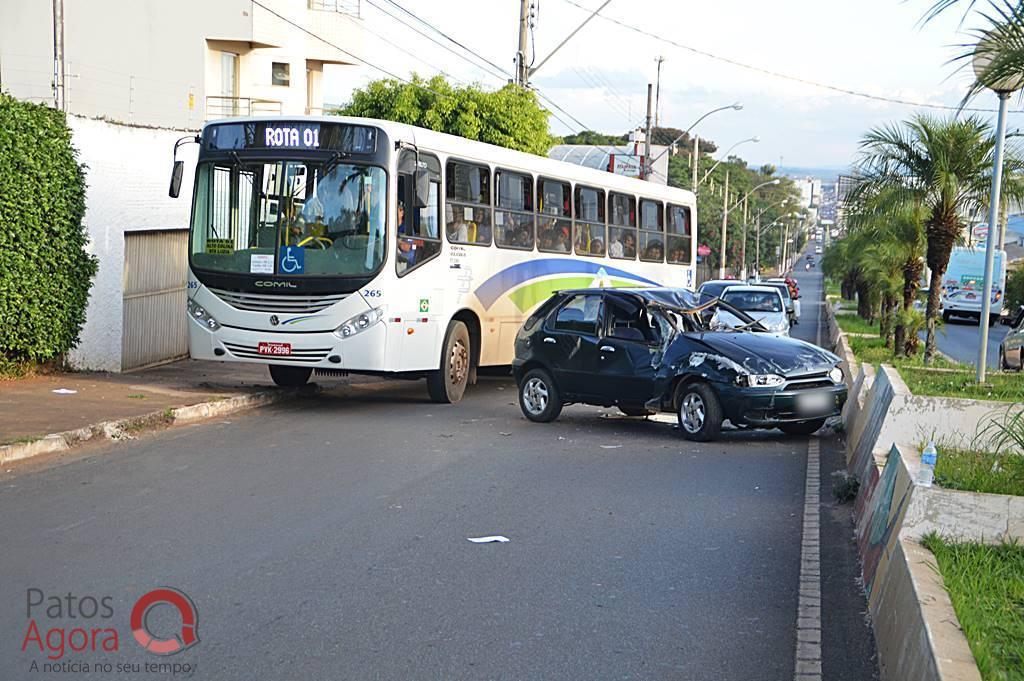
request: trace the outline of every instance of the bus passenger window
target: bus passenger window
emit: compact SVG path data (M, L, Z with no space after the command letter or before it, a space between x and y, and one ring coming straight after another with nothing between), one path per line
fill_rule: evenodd
M612 258L635 260L637 253L636 218L636 199L631 196L611 192L610 197L609 237L610 241L608 252Z
M534 242L533 189L533 178L528 175L497 169L495 176L497 191L495 219L495 242L499 247L532 250Z
M478 245L490 245L492 238L490 180L490 171L487 167L453 160L449 160L446 166L446 232L449 242L454 243Z
M689 208L670 204L668 208L668 216L666 246L668 263L690 265L691 257L691 243L690 212Z
M640 202L641 212L640 235L640 260L650 262L664 262L665 238L663 231L663 204L659 201L645 199Z

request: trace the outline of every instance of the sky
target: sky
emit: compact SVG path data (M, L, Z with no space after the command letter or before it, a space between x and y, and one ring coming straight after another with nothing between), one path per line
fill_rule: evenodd
M613 0L533 76L531 84L566 111L551 119L552 134L563 135L585 127L618 135L643 123L647 83L656 81L656 57L662 56L660 119L663 125L686 129L707 110L739 101L744 109L717 113L704 120L694 132L725 148L756 135L761 141L744 143L734 151L751 163L841 169L856 160L859 140L870 128L902 120L923 109L859 97L738 67L634 32L608 20L621 21L691 48L786 75L874 95L927 104L958 105L970 77L949 61L964 49L956 47L970 38L961 30L961 14L955 9L922 27L920 20L931 0L780 0L770 3L757 0ZM389 0L362 0L363 45L351 50L370 63L406 78L412 70L428 77L442 70L452 78L497 89L510 77L518 36L519 0L394 0L403 7L509 73L504 79L441 48L387 14L385 10L416 26L415 21ZM595 10L604 0L533 0L538 6L534 31L538 64L590 13L572 2ZM332 104L348 102L353 88L386 76L374 67L330 67L325 74L325 99ZM984 93L971 104L989 110L996 105L995 94ZM1024 120L1024 114L1014 113L1007 119L1010 131ZM419 28L444 43L444 39L419 24ZM951 112L931 110L933 115L946 116Z

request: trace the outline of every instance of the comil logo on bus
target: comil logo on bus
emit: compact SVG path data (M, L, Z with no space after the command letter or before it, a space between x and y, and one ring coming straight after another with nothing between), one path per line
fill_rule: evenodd
M189 648L198 643L197 626L197 611L190 598L182 592L169 587L160 587L145 594L135 603L130 616L130 625L134 639L146 650L156 655L173 655ZM147 626L147 616L152 609L161 605L168 605L177 609L181 622L180 630L169 638L158 638Z
M268 125L265 129L265 146L269 148L319 148L319 128L313 127L275 126Z

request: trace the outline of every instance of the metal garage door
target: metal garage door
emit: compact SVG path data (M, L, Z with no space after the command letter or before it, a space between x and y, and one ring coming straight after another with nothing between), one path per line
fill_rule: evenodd
M186 356L188 351L186 322L187 230L125 232L125 249L123 311L122 371L138 368Z

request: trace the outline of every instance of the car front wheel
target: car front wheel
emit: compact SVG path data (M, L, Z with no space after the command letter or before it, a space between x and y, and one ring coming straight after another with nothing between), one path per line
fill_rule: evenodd
M681 389L677 403L677 414L680 431L685 439L704 442L715 440L719 436L723 420L723 415L721 405L713 389L707 383L690 383Z
M524 415L529 421L544 423L551 422L559 416L563 406L559 392L550 374L545 369L534 369L526 373L519 385L519 404Z
M815 419L813 420L779 424L779 429L786 434L791 435L809 435L819 430L825 423L826 419Z

